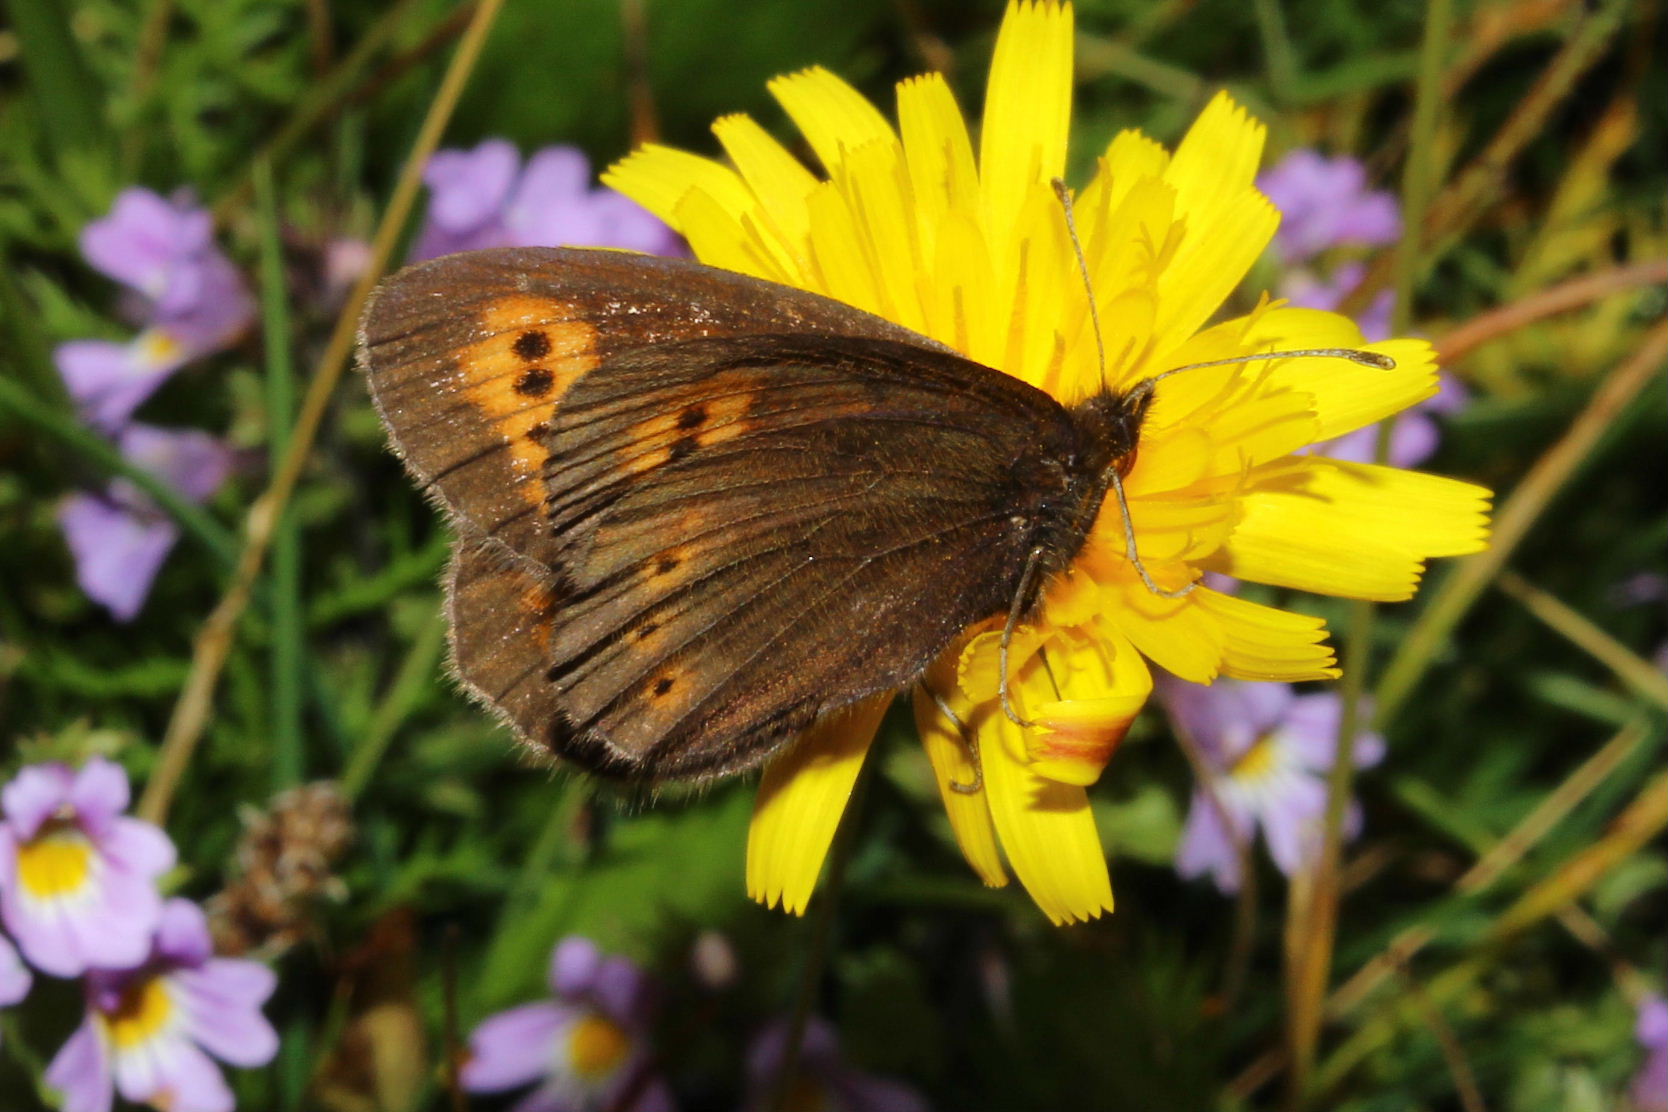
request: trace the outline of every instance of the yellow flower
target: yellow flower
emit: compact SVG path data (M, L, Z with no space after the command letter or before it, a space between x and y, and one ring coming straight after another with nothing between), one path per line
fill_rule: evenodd
M1140 559L1161 588L1180 589L1209 569L1264 583L1359 599L1410 598L1428 557L1472 553L1485 545L1488 491L1449 479L1292 453L1394 414L1436 391L1432 350L1416 339L1369 344L1343 316L1264 301L1248 315L1205 327L1271 239L1280 215L1253 186L1265 130L1223 93L1208 105L1173 154L1134 130L1115 136L1073 206L1104 336L1106 380L1120 390L1184 364L1279 350L1359 346L1395 359L1394 372L1326 358L1289 358L1186 372L1158 385L1125 486ZM682 232L701 261L827 295L900 323L1073 403L1099 390L1103 375L1082 279L1052 181L1065 172L1072 80L1071 7L1021 1L1010 4L995 49L977 155L947 83L935 73L899 84L896 129L849 85L820 68L776 79L769 86L827 171L818 179L748 117L731 115L713 125L731 166L655 145L637 150L604 177ZM1033 727L1018 727L998 707L997 621L971 632L929 670L929 683L978 737L972 748L927 694L915 692L916 718L961 850L987 885L1005 885L1009 867L1054 922L1093 918L1113 906L1106 861L1085 794L1152 688L1147 659L1186 679L1312 680L1337 676L1322 622L1202 587L1172 599L1149 590L1126 555L1124 524L1111 497L1073 568L1047 587L1040 616L1016 631L1008 667L1014 707ZM802 911L885 705L864 703L821 723L766 769L751 830L747 875L755 899Z

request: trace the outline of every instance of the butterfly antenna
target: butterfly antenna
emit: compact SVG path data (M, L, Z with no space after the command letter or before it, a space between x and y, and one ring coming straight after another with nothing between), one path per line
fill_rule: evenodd
M1060 178L1054 178L1051 183L1055 193L1061 204L1068 233L1086 293L1090 318L1097 349L1099 376L1103 388L1108 388L1106 352L1097 307L1085 254L1076 228L1072 198L1066 183Z
M974 776L971 782L953 780L947 781L951 790L959 794L971 795L983 790L983 773L977 736L953 710L946 699L923 678L919 685L931 699L939 711L954 727L967 751L974 770Z
M1286 358L1310 357L1343 359L1378 370L1395 370L1398 364L1392 357L1381 353L1351 348L1316 348L1283 350L1206 361L1175 367L1141 381L1130 392L1134 397L1149 394L1157 383L1174 375L1193 370Z

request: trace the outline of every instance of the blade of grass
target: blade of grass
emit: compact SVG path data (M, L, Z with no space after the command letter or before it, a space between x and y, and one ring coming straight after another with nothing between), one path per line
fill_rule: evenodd
M1474 317L1455 327L1437 341L1438 363L1447 366L1453 365L1481 345L1539 321L1639 287L1668 283L1668 260L1653 260L1618 267L1574 278Z
M1317 1050L1335 948L1344 821L1353 790L1356 742L1365 718L1362 700L1372 659L1376 606L1361 600L1352 605L1340 693L1341 711L1335 754L1329 774L1320 850L1312 870L1290 885L1287 911L1286 952L1288 1040L1290 1049L1289 1107L1300 1108L1309 1098L1309 1082ZM1440 93L1444 57L1451 48L1452 0L1429 0L1426 6L1410 148L1402 184L1403 225L1391 333L1403 334L1408 326L1418 272L1416 244L1418 231L1435 190L1435 146L1442 100ZM1387 460L1394 421L1386 420L1379 424L1375 458L1380 464Z
M1612 371L1560 440L1544 453L1501 507L1495 519L1491 547L1456 564L1401 642L1379 682L1376 695L1377 723L1381 726L1392 721L1425 672L1438 657L1447 638L1548 507L1589 458L1598 443L1645 388L1658 380L1664 360L1668 358L1668 324L1660 323L1649 332L1637 352Z
M355 747L349 763L341 778L341 790L350 801L356 798L369 782L386 750L438 671L445 649L447 628L444 613L437 609L421 630Z
M1432 1003L1441 1007L1458 997L1486 971L1510 943L1536 925L1579 900L1615 868L1633 856L1668 826L1668 772L1652 777L1597 841L1571 855L1547 876L1524 893L1497 918L1471 955L1429 980L1426 991ZM1421 1011L1402 998L1385 1008L1341 1045L1316 1072L1316 1090L1324 1092L1332 1088L1365 1059L1392 1039L1404 1026L1420 1021Z
M423 167L435 150L504 1L481 0L428 110L375 235L369 263L345 303L310 384L279 469L247 515L247 536L230 586L200 632L194 645L192 674L176 705L163 739L157 765L136 810L139 816L160 826L207 723L218 679L229 653L235 624L247 605L273 534L274 518L291 498L336 387L351 357L360 311L388 264L418 195Z
M103 88L90 74L76 43L69 23L77 8L58 0L8 0L7 5L23 64L43 125L40 129L61 154L71 150L107 150L107 131L100 98Z
M1418 224L1406 213L1403 220L1412 231L1394 251L1381 253L1369 265L1360 282L1341 300L1337 311L1350 316L1359 315L1400 270L1404 256L1415 255L1421 272L1429 270L1441 255L1438 245L1454 243L1503 193L1501 186L1513 162L1533 140L1542 134L1553 111L1562 104L1580 77L1595 63L1620 28L1629 0L1608 0L1596 11L1583 17L1573 33L1486 146L1435 199Z
M273 793L301 784L304 777L303 700L305 657L305 625L302 596L300 535L294 513L286 510L275 521L270 574L271 668L271 725ZM284 457L294 406L294 377L289 343L290 323L278 211L271 166L263 161L255 171L255 191L260 250L259 264L262 326L265 358L268 454L270 468L275 471Z
M1530 613L1609 669L1624 684L1662 709L1668 709L1668 677L1580 613L1511 570L1504 570L1496 583L1503 591L1523 604Z

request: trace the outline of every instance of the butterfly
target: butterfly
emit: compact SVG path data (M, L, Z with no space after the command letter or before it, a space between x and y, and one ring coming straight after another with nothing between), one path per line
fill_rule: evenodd
M871 696L907 688L969 627L1007 614L1007 631L1034 610L1046 584L1078 555L1107 495L1133 463L1156 376L1123 391L1107 387L1069 407L1038 389L891 322L821 296L693 262L600 250L524 248L465 252L409 267L380 286L361 320L360 360L396 452L449 516L458 536L448 575L452 662L462 683L527 741L602 775L645 781L711 778L757 766L822 716Z

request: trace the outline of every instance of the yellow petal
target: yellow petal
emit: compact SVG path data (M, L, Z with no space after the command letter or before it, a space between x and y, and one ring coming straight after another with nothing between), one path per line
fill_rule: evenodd
M1058 637L1047 653L1047 677L1056 688L1059 699L1031 699L1026 703L1028 716L1037 725L1024 732L1032 772L1048 779L1084 787L1095 782L1150 695L1153 683L1149 669L1129 642L1113 632L1099 638Z
M734 165L760 202L760 208L788 246L798 248L808 230L806 199L818 181L798 160L748 116L737 114L721 118L713 124L713 130Z
M986 94L979 158L987 227L996 243L1008 245L1011 230L1032 189L1064 174L1071 106L1073 33L1071 8L1048 0L1016 0L1009 5L997 38Z
M1092 919L1112 909L1113 902L1106 862L1084 788L1040 777L1012 753L1025 751L1016 727L998 712L991 715L981 729L981 757L990 811L1003 849L1014 872L1040 908L1057 924Z
M1427 558L1476 552L1486 545L1489 491L1457 480L1391 468L1303 456L1266 468L1253 489L1240 499L1241 517L1223 550L1205 562L1211 569L1259 582L1348 597L1388 601L1411 598Z
M962 731L946 717L931 695L918 686L913 696L916 725L924 747L935 772L943 803L957 843L970 865L988 887L1006 886L1008 879L999 854L995 832L984 791L961 791L980 782L981 774ZM976 708L955 682L954 654L946 654L928 671L925 681L964 724L973 721Z
M978 194L978 174L963 118L944 76L934 73L900 82L897 93L899 123L925 256L931 259L939 223L950 210L973 213Z
M753 194L733 170L717 162L678 149L647 143L607 169L601 177L602 183L630 197L683 235L691 231L679 223L678 204L692 189L708 193L722 210L738 221L757 205Z
M1339 674L1331 648L1325 642L1325 622L1319 619L1270 607L1200 586L1189 597L1216 622L1223 638L1222 673L1235 679L1290 682L1335 678Z
M890 125L877 109L848 83L822 67L813 67L801 72L773 79L767 86L801 131L830 175L837 175L843 163L845 152L875 141L897 140Z
M865 700L819 721L766 767L756 799L747 847L746 882L751 898L799 915L806 907L863 762L891 698L890 694Z

